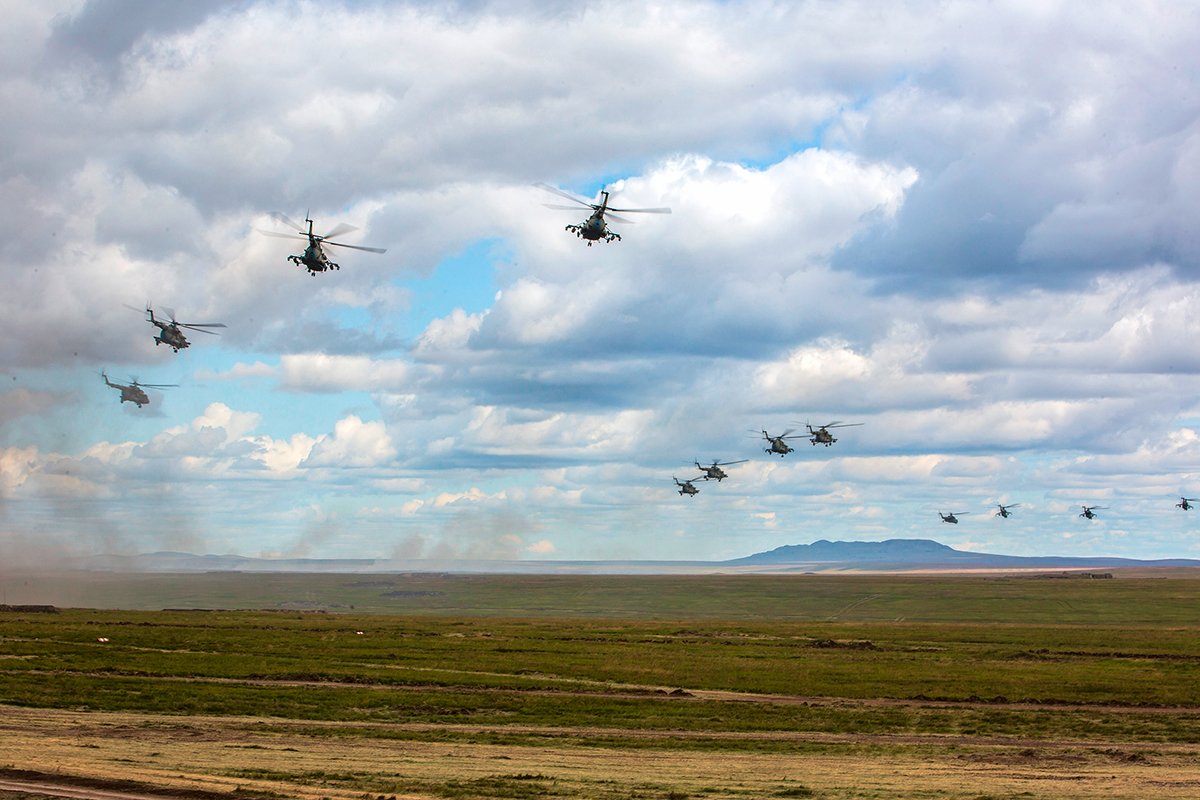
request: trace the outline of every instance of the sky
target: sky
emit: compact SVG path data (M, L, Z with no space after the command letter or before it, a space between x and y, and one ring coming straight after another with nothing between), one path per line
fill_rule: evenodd
M721 560L814 540L932 538L962 549L1009 554L1200 558L1200 514L1174 505L1200 490L1200 6L1188 3L1022 2L367 2L0 0L1 128L0 559L42 564L79 555L167 550L269 557L572 560ZM614 227L623 240L590 247L563 228L586 218L532 184L545 183L591 200L606 188L617 207L671 207ZM285 259L304 245L260 233L288 231L271 214L314 219L318 233L352 223L341 241L388 250L333 252L342 269L311 276ZM155 346L145 304L185 321L227 325L177 353ZM763 452L762 429L774 434L834 421L852 422L829 449L798 438L784 458ZM101 369L115 380L174 385L138 409L102 383ZM741 461L690 498L671 481L696 477L694 462ZM1092 521L1079 518L1082 504L1104 507ZM993 515L999 504L1018 504L1008 520Z

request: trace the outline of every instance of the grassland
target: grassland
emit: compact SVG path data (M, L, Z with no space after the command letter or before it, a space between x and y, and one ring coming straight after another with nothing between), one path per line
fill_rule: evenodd
M703 577L234 575L136 576L127 582L96 575L73 589L99 605L124 605L134 610L71 609L54 614L0 613L0 767L222 792L291 797L551 798L952 797L1200 797L1200 580L1181 572L1177 578L1125 577L1105 581L991 577L826 576L709 576Z

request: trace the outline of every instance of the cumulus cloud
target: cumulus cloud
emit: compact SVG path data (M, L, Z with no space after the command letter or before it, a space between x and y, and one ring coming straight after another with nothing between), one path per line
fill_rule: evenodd
M379 421L364 422L354 415L336 422L333 434L319 437L314 443L308 456L302 464L307 467L370 467L385 464L395 458L397 452L387 432L385 424Z

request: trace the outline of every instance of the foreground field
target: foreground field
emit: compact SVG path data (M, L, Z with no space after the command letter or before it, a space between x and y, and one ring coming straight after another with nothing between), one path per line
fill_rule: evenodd
M382 576L368 590L415 605L407 615L297 611L86 611L0 614L0 768L243 796L470 798L837 798L1200 797L1200 581L1191 578L1096 581L974 578L626 578L623 607L605 617L579 599L609 593L605 578L584 577L552 583L525 577L478 579L467 591L458 578ZM259 575L237 587L221 576L232 595L257 593L262 606L284 608L328 589L289 575L285 595L267 596ZM870 606L908 611L887 621L852 620ZM490 594L509 616L462 611ZM188 578L179 578L177 598L203 593ZM783 609L779 617L747 611L769 604ZM1049 623L1054 607L1071 623ZM999 596L1014 610L1004 620ZM638 607L630 596L655 598Z

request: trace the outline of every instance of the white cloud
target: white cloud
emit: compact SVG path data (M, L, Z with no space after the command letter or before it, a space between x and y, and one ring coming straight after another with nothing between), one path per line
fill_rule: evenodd
M383 391L396 392L411 386L412 372L410 365L404 361L392 359L380 360L364 356L338 356L321 353L308 353L282 356L280 367L283 387L293 391L335 392L344 391Z
M308 456L301 464L306 467L334 467L353 468L379 466L389 463L396 457L397 451L388 434L385 424L380 421L365 422L353 415L337 421L332 436L326 435L317 438Z

